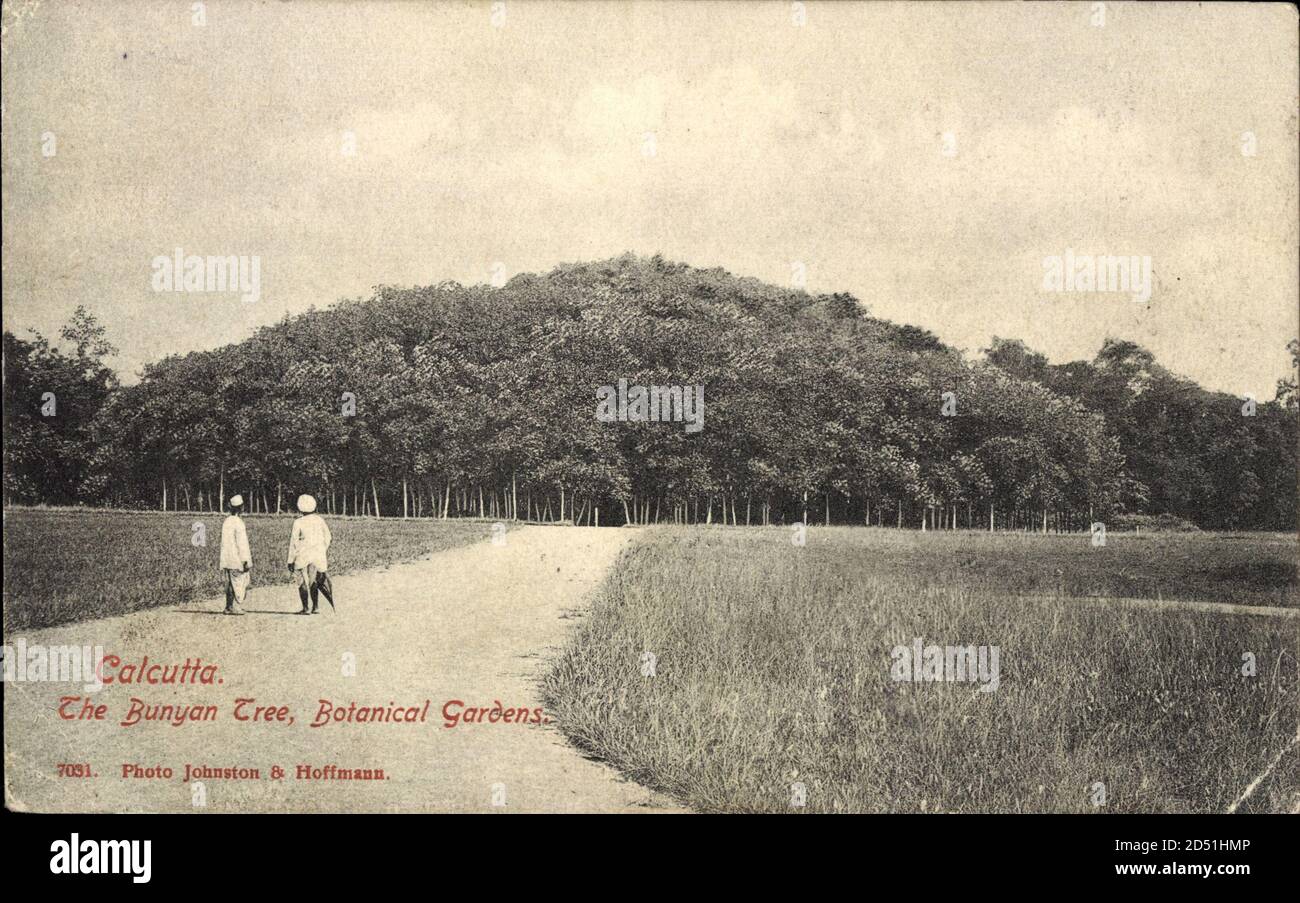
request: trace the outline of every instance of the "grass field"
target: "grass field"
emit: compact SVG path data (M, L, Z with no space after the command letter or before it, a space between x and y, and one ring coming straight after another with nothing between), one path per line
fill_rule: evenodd
M1091 548L1089 537L917 532L840 528L810 529L805 547L793 547L788 529L662 529L650 530L623 558L544 684L549 709L572 741L638 780L704 811L795 811L795 783L806 790L805 812L1223 812L1295 736L1300 718L1300 620L1143 609L1070 595L1141 596L1296 606L1295 536L1111 535L1105 548ZM892 649L920 637L925 644L998 646L1000 687L989 693L968 682L907 682L891 679ZM1292 749L1241 811L1286 811L1300 803L1300 749ZM1243 677L1244 653L1253 653L1257 674ZM655 655L654 676L643 675L645 652ZM1060 598L1016 599L1015 595L1059 593Z
M5 634L221 595L223 590L217 566L223 516L214 514L92 511L81 509L5 509L3 538ZM386 565L488 538L491 526L481 522L343 518L331 516L330 572L335 575ZM294 515L245 517L253 561L252 587L285 582L289 531ZM194 544L196 522L204 525L205 545Z

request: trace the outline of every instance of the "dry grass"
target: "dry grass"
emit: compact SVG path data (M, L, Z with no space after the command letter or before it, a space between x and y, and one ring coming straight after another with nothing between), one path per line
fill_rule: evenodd
M218 564L222 514L113 512L79 509L6 509L4 516L4 633L127 613L132 611L222 595ZM328 517L334 539L330 551L330 572L340 574L386 565L489 538L490 525L478 522L348 518ZM253 515L245 518L253 560L252 587L284 582L289 532L294 515ZM204 524L206 545L195 546L193 524Z
M928 533L843 528L811 529L806 548L793 547L787 529L652 530L625 555L544 684L549 707L570 739L636 779L705 811L791 811L792 783L807 785L806 811L1117 812L1223 811L1295 733L1299 715L1296 656L1300 638L1297 620L1142 610L1059 599L1031 603L1010 594L1054 589L1132 596L1152 587L1162 596L1295 605L1295 537L1111 536L1105 549L1092 549L1088 537ZM890 678L891 649L916 637L928 643L999 646L1001 682L997 692L978 692L974 683L899 683ZM1246 808L1278 809L1294 805L1296 768L1289 761ZM657 657L656 677L642 676L640 658L647 650ZM1257 677L1240 674L1246 651L1259 663ZM1096 782L1105 783L1106 805L1094 807Z

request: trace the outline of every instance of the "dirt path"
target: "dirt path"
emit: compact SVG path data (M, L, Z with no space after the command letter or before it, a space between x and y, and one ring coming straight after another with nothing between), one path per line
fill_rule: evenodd
M1092 604L1125 606L1165 611L1191 611L1209 613L1259 617L1300 618L1300 608L1293 608L1213 602L1197 600L1173 599L1158 600L1154 599L1098 596L1067 596L1063 597L1043 596L1021 596L1015 598L1049 602L1064 600Z
M571 749L554 725L489 722L444 727L443 704L455 699L470 707L540 708L537 685L546 661L577 622L572 615L630 540L631 530L526 527L510 532L503 547L486 542L443 552L425 560L335 579L339 612L301 618L291 584L252 590L245 618L222 616L218 600L27 633L28 646L96 645L126 661L183 664L187 658L218 666L219 685L115 685L87 694L81 683L6 683L4 691L6 801L11 807L45 811L382 811L549 812L670 811L676 806ZM337 723L310 728L323 700L360 706L429 706L425 723ZM121 727L133 696L151 704L216 705L218 720L174 725L157 721ZM206 807L195 807L185 765L257 768L260 779L205 779ZM269 706L288 706L294 723L239 723L233 718L234 701L245 696ZM363 781L295 779L297 766L383 769L386 779ZM59 699L71 694L108 707L105 721L59 718ZM171 779L122 779L123 765L172 767ZM86 779L57 776L58 763L84 763L98 776ZM286 770L282 780L270 777L273 765Z

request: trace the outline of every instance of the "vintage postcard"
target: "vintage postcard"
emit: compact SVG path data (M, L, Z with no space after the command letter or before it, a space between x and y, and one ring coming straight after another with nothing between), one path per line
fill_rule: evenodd
M1300 589L1297 585L1300 314L1297 194L1297 14L1294 5L1210 3L421 2L36 0L3 3L3 690L5 807L19 813L1300 813Z

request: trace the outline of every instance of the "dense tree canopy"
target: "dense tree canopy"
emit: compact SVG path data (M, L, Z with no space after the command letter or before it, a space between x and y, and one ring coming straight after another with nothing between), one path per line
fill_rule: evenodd
M92 467L98 444L97 428L98 416L117 387L117 378L102 360L116 351L105 339L105 329L81 306L60 333L66 350L56 348L38 334L25 341L6 331L3 336L4 381L3 396L4 417L3 486L5 500L38 501L60 504L98 498L103 487Z
M1120 512L1174 513L1207 527L1294 528L1299 422L1294 382L1245 416L1244 400L1206 391L1166 371L1136 344L1109 340L1093 361L1054 365L1019 342L996 339L981 360L969 361L925 330L874 319L851 295L812 295L671 262L629 256L516 277L499 290L483 286L378 287L372 297L286 319L234 346L168 358L148 367L137 385L119 388L99 361L110 351L85 315L65 333L75 355L5 335L5 500L208 509L241 491L257 510L278 510L301 491L319 495L327 512L391 515L547 518L612 523L666 520L742 523L817 521L918 526L1077 529ZM678 422L603 422L595 416L598 386L704 386L704 429L690 433ZM40 398L47 390L69 399L56 418L42 416Z
M1158 365L1150 353L1131 342L1108 340L1093 361L1053 366L1019 342L995 339L987 358L1013 376L1035 382L1059 396L1074 399L1092 411L1104 413L1108 430L1125 453L1129 495L1123 500L1128 510L1174 514L1205 527L1294 529L1300 435L1294 379L1280 381L1275 400L1267 403L1204 390ZM1289 344L1294 364L1300 352L1300 341Z

